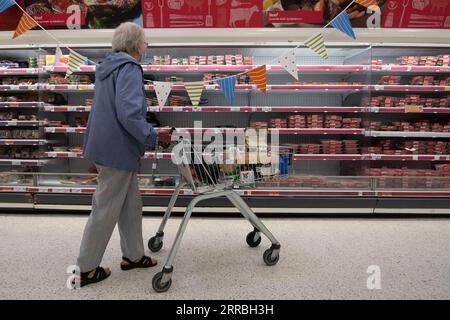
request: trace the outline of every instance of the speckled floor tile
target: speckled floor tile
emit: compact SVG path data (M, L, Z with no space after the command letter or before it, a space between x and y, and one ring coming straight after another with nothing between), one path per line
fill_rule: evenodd
M264 219L265 223L280 240L282 247L279 264L270 268L263 263L262 254L270 245L266 238L258 248L250 248L246 245L245 236L251 230L246 221L241 219L195 218L191 220L175 262L172 287L167 293L156 294L151 287L151 280L154 274L160 271L180 222L179 218L170 219L166 229L165 247L158 254L151 254L161 262L157 267L144 270L121 271L119 265L121 256L118 233L116 228L101 265L112 268L112 276L104 282L76 290L68 290L65 285L67 277L66 268L75 262L83 230L87 216L59 215L0 215L0 299L450 299L450 219ZM381 271L381 290L371 290L367 289L367 268L371 265L378 265ZM144 236L146 240L156 232L160 218L144 218Z

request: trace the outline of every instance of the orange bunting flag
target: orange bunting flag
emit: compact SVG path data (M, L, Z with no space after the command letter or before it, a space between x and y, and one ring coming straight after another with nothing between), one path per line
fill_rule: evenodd
M255 83L259 90L265 95L266 95L266 82L267 84L266 77L266 65L261 65L263 66L258 67L247 72L246 72L254 83Z
M31 18L28 14L24 13L21 18L18 25L17 25L13 38L14 39L31 29L37 26L37 24L35 20Z
M369 6L373 5L377 5L377 1L375 0L355 0L355 2L363 6L368 8Z

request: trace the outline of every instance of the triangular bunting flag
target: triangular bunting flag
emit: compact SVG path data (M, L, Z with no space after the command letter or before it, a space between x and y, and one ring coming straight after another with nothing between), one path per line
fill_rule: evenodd
M18 25L17 25L13 38L14 39L21 35L27 31L37 26L37 24L35 20L28 15L29 14L24 13L21 18Z
M259 90L265 95L266 95L266 82L267 84L266 77L266 65L261 65L263 66L258 67L247 72L246 72L254 83L255 83Z
M375 0L355 0L355 2L365 7L368 7L372 5L377 5L377 1Z
M218 79L217 82L222 90L229 104L232 104L234 99L235 93L236 76L231 76L231 77L221 78L223 79Z
M162 82L154 81L153 83L155 92L158 100L159 106L159 107L163 107L165 105L172 88L172 83L170 82Z
M341 13L332 20L330 24L335 28L346 34L350 37L354 39L356 39L354 32L352 28L351 23L347 14L346 11L342 11Z
M60 48L59 44L58 44L55 51L55 60L53 65L56 66L54 65L59 65L61 64L60 60L62 56L62 52Z
M204 85L203 81L198 81L200 82L185 82L184 84L190 98L191 102L193 106L198 106L200 101Z
M15 1L13 0L0 0L0 13L4 11L8 8L14 5Z
M294 50L290 50L290 51L283 55L279 57L279 62L284 69L288 72L297 80L298 80L298 72L295 59L295 52Z
M81 55L75 51L71 49L68 50L70 51L69 58L68 67L67 69L65 78L67 78L74 72L82 65L86 63L87 59L87 58Z
M311 49L324 59L328 59L328 57L326 49L324 44L324 40L323 35L320 33L315 36L306 42L305 43L306 46Z

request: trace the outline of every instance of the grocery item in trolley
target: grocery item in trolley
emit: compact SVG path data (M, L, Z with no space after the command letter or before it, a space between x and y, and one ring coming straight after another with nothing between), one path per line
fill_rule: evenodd
M182 156L183 162L178 164L179 172L186 180L190 184L194 191L201 193L213 190L219 188L226 188L237 187L245 185L254 185L256 181L270 178L280 173L279 159L272 159L269 149L260 150L258 146L253 148L234 146L225 146L221 152L209 153L192 147L187 142L182 151Z

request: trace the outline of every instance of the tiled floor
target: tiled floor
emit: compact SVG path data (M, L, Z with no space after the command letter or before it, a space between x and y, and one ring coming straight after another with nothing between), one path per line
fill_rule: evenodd
M169 221L166 231L165 248L155 256L161 264L156 267L144 270L120 271L119 264L121 255L117 229L113 235L102 264L112 269L112 276L104 282L76 290L66 289L66 268L75 262L83 229L88 216L24 215L0 215L0 299L341 299L450 299L450 219L264 219L265 223L280 240L282 247L279 264L271 268L263 264L262 255L269 244L265 238L258 248L251 249L246 245L245 237L250 229L246 221L241 219L195 218L190 222L175 263L172 286L168 292L161 294L155 293L150 284L154 274L160 271L180 221L179 217ZM372 265L379 266L381 290L371 290L367 289L368 267ZM144 218L144 238L154 234L159 222L159 218Z

